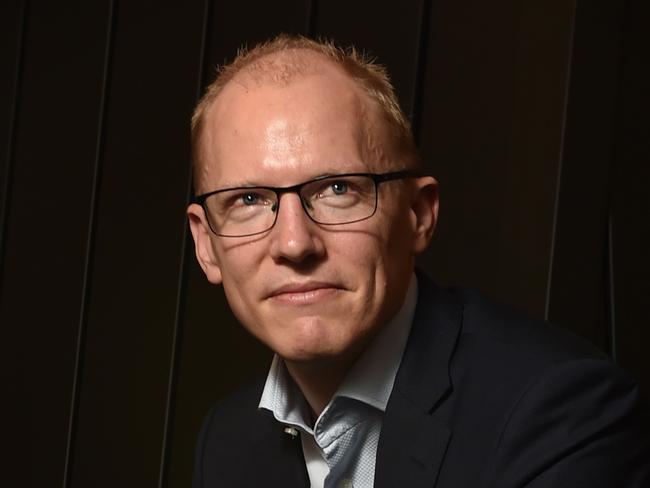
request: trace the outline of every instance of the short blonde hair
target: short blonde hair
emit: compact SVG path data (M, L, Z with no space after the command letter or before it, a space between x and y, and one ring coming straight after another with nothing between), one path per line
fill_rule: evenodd
M195 186L197 188L201 163L200 148L206 113L227 84L237 75L245 71L254 76L258 74L261 78L272 82L289 83L295 76L309 73L310 64L304 62L304 58L294 57L291 62L280 65L261 62L272 54L289 53L301 50L315 53L332 62L343 70L377 104L393 140L395 150L407 167L414 168L420 166L420 156L413 137L410 123L400 106L386 68L352 47L345 49L329 41L318 41L299 35L281 34L274 38L259 44L250 49L242 48L232 62L219 67L215 80L209 85L196 107L191 120L191 136Z

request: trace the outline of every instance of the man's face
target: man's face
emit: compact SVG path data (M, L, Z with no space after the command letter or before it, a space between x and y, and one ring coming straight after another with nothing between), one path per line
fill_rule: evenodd
M369 220L336 226L319 226L306 215L296 194L282 194L276 225L265 234L242 238L218 237L209 231L202 208L193 204L188 210L198 258L210 282L223 284L227 299L235 315L247 329L287 361L310 362L355 358L379 328L397 312L403 301L413 267L415 253L427 246L435 220L435 179L387 182L379 186L379 199L377 213ZM239 186L291 186L322 175L358 172L381 172L404 168L376 145L369 151L368 129L379 139L384 126L378 123L373 108L353 82L333 67L326 66L317 74L299 77L287 85L231 81L208 111L204 127L202 188L206 191ZM430 229L422 229L420 212L428 207ZM430 196L422 206L424 193Z

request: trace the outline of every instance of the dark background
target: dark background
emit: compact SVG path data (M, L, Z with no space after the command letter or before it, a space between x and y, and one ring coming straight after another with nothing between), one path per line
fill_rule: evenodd
M477 286L496 298L571 329L600 346L650 390L648 283L650 276L650 147L647 3L639 0L433 0L389 1L363 0L185 1L103 0L67 2L8 0L0 5L0 349L2 376L2 442L9 452L1 458L0 482L3 486L68 487L189 487L195 437L207 407L246 376L266 369L270 355L233 321L220 288L209 287L195 262L184 215L191 189L188 138L190 112L204 85L212 78L215 64L231 59L240 44L257 42L282 31L327 36L369 51L390 69L401 101L410 116L429 170L439 179L442 190L441 221L431 249L419 262L439 283Z

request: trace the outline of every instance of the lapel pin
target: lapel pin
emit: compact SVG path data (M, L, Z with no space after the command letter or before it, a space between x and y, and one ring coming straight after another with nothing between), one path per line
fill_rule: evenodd
M284 433L288 434L289 435L294 439L298 436L298 430L292 427L288 426L284 428Z

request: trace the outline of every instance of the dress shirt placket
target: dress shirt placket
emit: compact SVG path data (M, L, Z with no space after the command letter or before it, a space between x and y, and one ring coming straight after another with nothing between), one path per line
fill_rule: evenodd
M330 471L324 482L324 488L347 488L360 485L354 478L355 470L364 447L364 441L369 424L372 407L365 405L360 402L346 398L337 398L323 414L315 426L314 435L316 442L322 451Z

